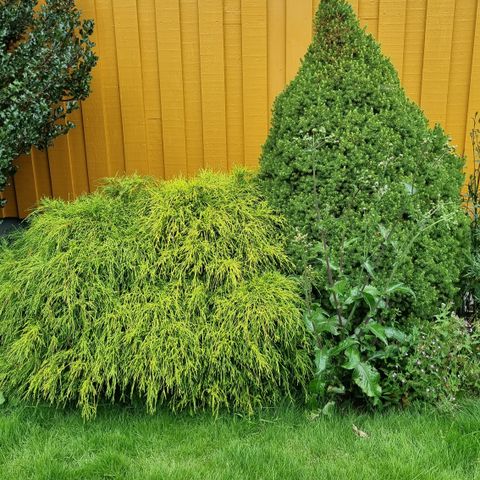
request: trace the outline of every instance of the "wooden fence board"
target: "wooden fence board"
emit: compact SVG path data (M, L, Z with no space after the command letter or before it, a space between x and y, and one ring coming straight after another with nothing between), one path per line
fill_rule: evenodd
M5 193L10 203L0 216L25 215L42 196L75 197L85 192L94 190L102 177L137 171L163 178L194 174L203 167L227 171L240 164L255 168L268 131L272 103L288 82L295 76L312 36L314 15L320 0L76 0L85 17L95 19L94 39L100 60L94 72L91 95L73 119L78 126L68 137L58 139L48 153L36 151L18 161L20 168L14 184ZM440 122L451 136L460 153L471 153L469 133L473 113L480 109L480 0L349 0L361 22L381 43L384 53L392 59L408 95L424 109L431 122Z

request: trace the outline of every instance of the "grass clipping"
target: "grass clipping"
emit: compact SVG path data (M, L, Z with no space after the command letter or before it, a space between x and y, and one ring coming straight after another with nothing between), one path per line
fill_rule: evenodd
M62 406L76 402L85 418L95 417L98 401L143 402L149 412L155 411L158 403L168 405L172 410L222 409L251 413L255 408L271 404L292 393L296 386L304 384L310 369L307 341L300 311L300 299L295 282L280 272L289 264L284 252L281 222L261 199L245 172L239 171L232 176L204 173L194 180L162 182L136 177L109 180L99 191L70 203L46 199L31 218L31 226L0 251L0 391L31 400L46 401Z

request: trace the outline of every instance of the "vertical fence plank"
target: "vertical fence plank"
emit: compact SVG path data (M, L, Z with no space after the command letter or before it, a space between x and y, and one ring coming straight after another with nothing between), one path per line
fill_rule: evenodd
M266 0L242 0L242 44L244 111L244 141L245 163L246 167L254 167L258 166L258 160L262 145L266 138L268 121L268 79L267 56L267 5Z
M349 0L350 4L351 4L356 15L358 16L359 12L359 1L361 0Z
M204 165L203 138L202 99L200 61L199 30L199 17L197 0L181 0L180 5L182 51L182 61L184 85L185 119L185 128L187 163L188 175L191 176L198 172Z
M120 98L116 37L112 0L95 0L96 18L96 24L98 43L96 50L100 58L93 75L100 75L102 92L101 103L97 106L98 110L102 109L105 123L106 158L104 159L109 175L113 176L125 172L124 136ZM91 184L98 179L96 172L89 174ZM87 144L87 164L88 162L88 142Z
M171 178L178 175L187 175L186 143L185 132L185 116L181 37L179 0L162 0L161 5L155 2L156 12L158 50L158 60L160 79L164 154L165 178Z
M404 49L405 45L405 28L407 0L380 0L379 9L378 40L381 44L383 53L391 59L401 79L403 74Z
M67 200L74 198L74 191L72 178L71 159L69 153L67 136L60 136L55 139L53 145L47 149L48 154L49 166L51 178L53 196Z
M311 27L313 23L312 15L311 0L286 0L286 81L288 82L293 79L298 71L301 62L311 41L311 37L312 31Z
M444 125L446 120L448 90L454 17L455 11L455 0L437 0L433 2L428 2L427 9L422 81L421 100L421 105L432 124L437 122Z
M469 96L467 116L466 122L467 122L465 145L465 152L470 156L466 166L466 179L468 180L474 169L470 132L472 125L472 119L475 113L480 111L480 6L477 2L477 7L475 21L475 32L472 50L472 60L470 78Z
M114 173L109 166L110 160L106 132L107 127L114 130L116 125L107 120L105 112L106 107L105 102L106 98L103 91L109 81L108 69L104 71L107 62L109 61L107 56L107 60L100 61L93 72L92 85L91 83L92 92L90 96L81 106L84 123L84 131L86 150L89 185L90 190L94 190L98 184L98 180L109 175ZM100 56L107 52L102 49L103 44L98 43L102 30L101 26L103 15L96 15L95 4L95 0L82 0L79 4L86 18L93 18L96 23L96 28L92 39L96 44L95 52ZM115 88L115 96L118 92ZM100 5L100 0L96 1Z
M147 151L147 144L142 70L139 35L137 8L136 1L124 1L120 2L113 2L113 8L115 23L115 34L117 49L119 84L124 140L125 162L125 173L138 173L149 174L149 169Z
M161 112L159 80L157 44L155 12L155 0L138 0L138 15L140 42L142 72L144 99L145 122L147 146L147 156L150 174L157 177L164 178L164 169L163 146Z
M405 39L403 69L403 84L408 96L418 104L420 104L422 84L423 56L425 39L425 28L427 8L427 0L407 0L406 26Z
M43 198L52 196L52 189L48 158L46 150L38 150L34 148L31 153L32 158L32 162L35 179L36 194L37 200L41 200ZM28 208L32 208L31 204Z
M447 132L451 135L453 144L457 146L457 153L464 154L464 145L467 126L467 118L469 95L470 77L471 73L474 36L475 32L475 20L477 5L477 0L465 0L461 2L457 2L456 7L453 32L450 75L448 92L447 113L445 128Z
M12 217L15 218L19 216L19 212L17 206L16 194L13 179L10 179L8 185L4 191L0 193L0 198L7 201L6 205L1 209L1 214L2 218L8 218Z
M198 3L199 11L199 28L202 102L204 160L205 166L214 170L227 170L227 165L226 115L225 102L225 77L224 54L223 9L222 0L203 0Z
M269 108L271 108L276 97L284 88L286 79L286 0L278 0L274 2L268 2L268 100Z
M75 197L89 192L89 187L85 145L83 121L81 110L75 110L69 119L75 124L75 128L70 131L67 137L68 147L68 155L70 159L70 163L72 179L73 194Z
M229 168L244 165L244 137L243 114L242 58L242 37L241 14L241 0L224 0L225 64L226 112L227 145Z
M15 175L15 188L11 190L11 194L15 191L15 210L21 218L27 217L42 198L52 196L52 190L50 180L50 172L46 150L39 151L33 148L30 154L21 156L16 162L18 169Z
M27 155L23 155L15 161L18 169L15 175L15 190L18 215L23 218L27 216L39 200L37 190L32 153Z
M359 15L362 25L366 26L368 31L377 38L378 36L379 7L379 0L359 0Z
M81 169L85 162L85 156L83 150L83 137L82 126L77 124L75 129L71 130L68 135L63 135L54 139L53 144L47 148L48 155L47 155L51 180L52 196L68 200L73 199L81 193L86 191L80 187L77 191L75 187L75 182L80 185L82 184L82 174ZM80 169L74 168L74 162L78 162L75 167L80 166ZM28 169L33 173L31 162ZM20 210L24 210L23 201ZM72 143L74 148L70 149L70 143ZM72 116L71 120L74 121L76 117Z

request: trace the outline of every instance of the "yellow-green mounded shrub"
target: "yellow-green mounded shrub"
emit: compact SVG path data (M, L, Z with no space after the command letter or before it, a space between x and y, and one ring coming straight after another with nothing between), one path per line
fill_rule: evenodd
M250 413L256 408L270 404L292 394L311 374L308 347L300 311L301 303L295 281L283 273L288 266L283 244L282 223L261 198L245 172L238 172L232 176L204 173L194 180L162 182L136 177L111 180L99 191L70 203L46 199L31 218L29 227L0 251L0 389L11 395L61 405L77 403L86 418L94 416L99 401L142 401L151 413L160 402L174 410L207 408L216 412L222 408Z

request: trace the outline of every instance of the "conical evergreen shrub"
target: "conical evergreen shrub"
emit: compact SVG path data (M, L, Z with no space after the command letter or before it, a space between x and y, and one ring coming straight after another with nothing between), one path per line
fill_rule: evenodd
M468 247L468 231L461 205L462 161L449 145L447 137L440 127L430 128L423 112L407 98L394 68L372 36L361 28L351 6L344 0L322 0L316 16L316 33L296 77L279 96L274 105L272 126L261 157L260 179L263 190L276 210L285 214L292 228L290 248L299 266L307 263L314 264L317 286L321 297L326 276L325 256L329 255L332 268L341 268L354 286L365 274L372 275L372 283L402 282L415 292L415 298L398 296L391 304L403 317L411 315L431 319L441 302L447 303L455 299L459 277Z
M158 182L137 177L112 180L99 191L70 203L47 199L32 216L29 228L0 249L0 392L32 400L47 401L57 405L78 404L86 418L94 416L99 401L141 401L151 413L159 402L175 410L208 408L215 412L222 408L251 413L254 408L269 405L303 387L311 372L309 348L301 313L302 304L297 282L281 273L290 267L284 251L283 224L260 196L247 174L239 172L232 176L204 173L195 179Z

